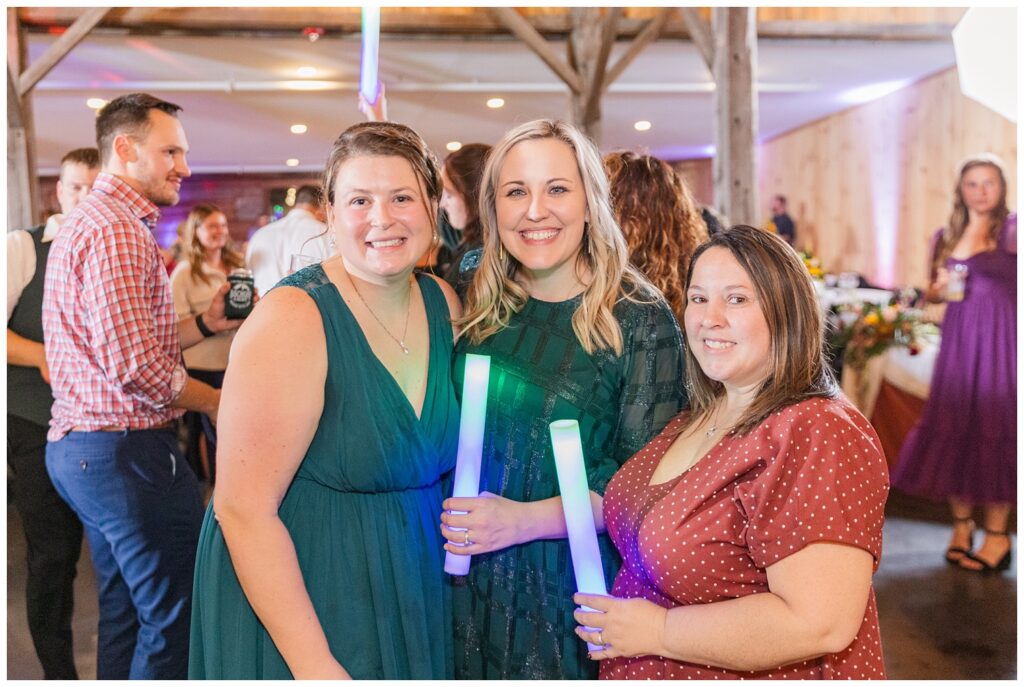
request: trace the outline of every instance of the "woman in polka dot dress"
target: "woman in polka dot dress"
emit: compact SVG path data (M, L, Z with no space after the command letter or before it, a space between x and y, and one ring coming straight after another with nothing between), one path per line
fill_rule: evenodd
M810 280L794 251L779 238L751 227L737 226L715 236L695 253L686 282L685 330L691 405L616 473L605 492L604 511L607 528L624 561L609 597L575 595L576 602L601 612L576 612L579 637L605 647L591 656L601 662L601 679L767 678L885 678L872 576L879 562L888 474L877 436L865 418L840 393L822 357L823 323Z

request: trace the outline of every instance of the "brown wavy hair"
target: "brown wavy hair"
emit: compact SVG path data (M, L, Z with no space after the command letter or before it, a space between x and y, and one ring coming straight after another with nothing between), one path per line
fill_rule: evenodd
M824 354L825 321L809 274L795 250L776 234L745 225L737 225L716 234L695 251L687 273L685 285L688 290L692 281L694 269L705 252L713 248L723 248L729 251L750 278L768 327L771 347L766 365L766 376L750 406L731 429L740 434L747 433L778 409L814 397L832 398L838 394L838 385ZM711 379L704 373L692 351L692 345L688 341L685 350L687 383L691 413L681 431L706 418L725 391L722 383Z
M589 356L599 349L609 349L619 356L623 349L622 331L612 310L619 300L650 303L661 299L657 290L643 274L629 263L626 242L612 212L608 196L608 181L598 149L578 128L561 121L540 119L524 123L508 131L490 152L484 172L480 200L480 215L483 227L483 250L480 264L466 293L464 314L457 324L473 344L478 344L507 326L512 316L524 307L530 295L514 280L520 265L508 251L502 250L497 222L496 199L499 173L510 150L520 142L552 138L566 144L573 152L583 185L589 217L577 258L577 270L589 269L590 277L572 319L573 330L580 345Z
M203 271L202 267L206 259L205 250L200 242L198 235L198 229L209 216L217 213L224 214L216 205L205 203L194 206L185 222L183 246L184 257L188 261L193 279L210 285L210 276ZM221 253L221 257L224 264L229 270L246 266L244 256L225 245Z
M478 143L469 143L447 156L443 164L443 170L462 198L468 214L466 225L462 227L460 245L474 245L482 242L482 225L480 221L479 206L480 193L486 159L491 149L489 145Z
M678 320L682 322L685 299L683 284L685 271L696 248L708 238L708 232L700 211L685 183L670 165L657 158L628 151L609 153L603 160L609 177L612 208L626 238L631 262L662 292Z
M1006 199L1007 193L1007 184L1002 162L994 155L983 153L971 157L961 164L955 188L953 208L947 225L943 231L933 257L933 272L940 266L944 264L963 235L969 220L969 211L963 198L962 187L964 178L967 172L977 167L988 166L997 172L1001 185L1001 191L999 201L991 216L989 231L989 240L995 242L1009 212Z

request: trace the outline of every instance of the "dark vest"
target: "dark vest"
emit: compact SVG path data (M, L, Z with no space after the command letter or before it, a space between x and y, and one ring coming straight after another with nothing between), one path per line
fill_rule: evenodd
M45 427L49 424L53 399L50 386L46 384L37 368L7 364L7 413ZM43 342L42 314L43 288L48 254L52 242L42 243L45 226L41 226L28 230L35 248L36 264L34 275L24 290L8 322L8 329L27 339L38 342Z

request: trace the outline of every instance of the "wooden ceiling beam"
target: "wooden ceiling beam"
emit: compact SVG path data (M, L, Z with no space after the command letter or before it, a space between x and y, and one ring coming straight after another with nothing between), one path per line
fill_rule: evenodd
M642 31L634 38L625 52L608 71L602 86L605 91L626 69L645 47L658 38L672 13L670 8L660 8L659 13L649 21Z
M19 96L24 96L58 64L75 46L79 44L102 19L109 12L110 8L89 8L75 20L73 24L48 47L44 54L30 64L19 76L18 85Z
M514 8L504 7L494 7L490 9L507 28L523 41L558 76L568 85L574 94L582 93L583 85L578 74L560 58L544 37L521 15Z
M710 21L702 17L694 7L682 7L680 11L692 41L704 60L709 70L713 70L714 56L714 43Z
M297 34L306 26L324 27L328 36L358 33L362 24L359 7L231 7L116 7L100 22L99 27L146 33L179 32L186 35L225 35L255 32ZM853 13L856 8L759 8L757 31L759 38L834 40L947 40L962 10L955 8L903 8L903 14L883 15L871 8L864 9L859 15ZM507 35L508 28L489 8L460 7L440 8L384 7L382 11L382 32L435 38L456 37L486 38ZM547 39L566 38L572 29L569 7L532 8L517 11L524 21ZM38 32L72 24L85 10L72 7L20 7L17 12L26 29ZM616 39L637 37L662 8L624 8L617 25ZM659 34L662 39L690 38L686 22L680 14L672 12ZM709 15L707 8L687 8L707 22ZM860 21L852 20L857 15L870 20ZM891 21L881 21L887 16L896 17ZM786 19L793 16L814 18Z

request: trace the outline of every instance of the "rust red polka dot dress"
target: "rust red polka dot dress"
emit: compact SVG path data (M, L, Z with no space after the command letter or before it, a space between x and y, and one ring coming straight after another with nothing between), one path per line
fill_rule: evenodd
M726 436L692 468L672 480L651 486L651 476L686 418L681 414L618 471L608 486L603 502L607 529L624 560L614 584L612 594L621 598L644 598L665 607L711 603L769 591L765 568L814 542L837 542L865 549L873 555L875 570L881 554L883 511L888 489L888 470L875 433L865 418L844 398L816 399L800 402L776 412L745 436ZM864 679L885 677L875 597L872 589L862 624L854 642L842 652L763 671L745 672L683 662L652 656L603 660L601 679L688 679L757 678Z

